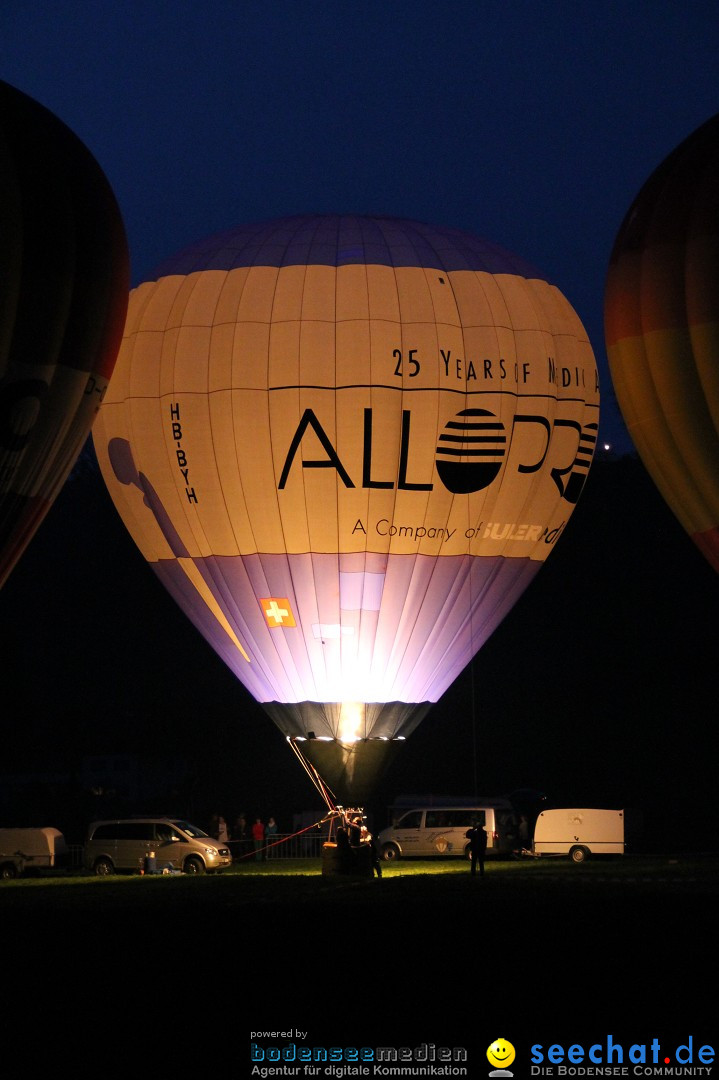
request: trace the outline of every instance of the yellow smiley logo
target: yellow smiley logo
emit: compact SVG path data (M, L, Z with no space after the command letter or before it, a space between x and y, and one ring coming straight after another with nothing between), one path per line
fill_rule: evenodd
M487 1057L491 1065L499 1068L503 1068L511 1065L515 1058L515 1050L512 1044L504 1039L496 1039L489 1047L487 1051Z

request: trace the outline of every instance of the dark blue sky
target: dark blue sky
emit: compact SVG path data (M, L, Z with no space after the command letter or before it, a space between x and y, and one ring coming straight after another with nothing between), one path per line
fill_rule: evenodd
M606 362L602 318L604 280L613 238L634 196L651 171L683 138L719 109L716 63L719 11L715 2L572 0L488 2L473 0L350 3L345 0L183 0L100 2L96 0L5 0L0 8L0 76L49 107L86 142L110 177L126 221L135 284L168 256L192 241L240 223L304 212L377 212L453 226L484 236L527 259L556 282L576 308L588 331L603 375L603 437L622 450L630 446L612 399Z
M478 233L526 258L555 281L577 309L594 344L605 392L601 434L623 449L630 445L612 400L602 332L602 289L614 234L641 184L672 148L719 109L716 61L719 24L717 2L574 0L490 2L471 0L351 3L346 0L212 0L99 2L95 0L4 0L0 10L0 76L49 107L91 147L117 193L130 241L134 284L181 246L242 222L309 212L380 213L421 219Z
M508 0L504 2L295 0L147 0L0 0L0 76L51 108L86 142L110 177L126 222L135 284L186 244L240 223L306 212L374 212L420 219L482 235L533 263L555 281L576 308L594 345L603 379L603 433L620 452L632 448L613 402L603 339L603 290L609 256L619 226L642 182L674 147L719 109L717 1ZM558 804L638 805L663 814L677 829L697 813L713 822L715 756L705 703L716 700L714 644L716 577L680 528L637 462L627 458L597 467L562 547L478 656L416 732L387 782L387 792L473 789L472 765L489 791L539 785ZM22 700L26 722L17 726L18 754L143 747L151 730L159 743L171 728L194 737L201 709L203 743L222 751L225 789L267 813L266 792L281 791L293 811L312 799L308 782L267 717L202 640L141 560L95 478L77 470L0 595L0 630L5 632L4 690L7 700Z

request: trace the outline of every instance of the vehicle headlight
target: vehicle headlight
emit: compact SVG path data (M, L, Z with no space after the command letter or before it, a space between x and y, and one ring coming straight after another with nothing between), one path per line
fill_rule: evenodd
M218 857L218 850L213 847L206 847L205 852L208 856L213 857Z

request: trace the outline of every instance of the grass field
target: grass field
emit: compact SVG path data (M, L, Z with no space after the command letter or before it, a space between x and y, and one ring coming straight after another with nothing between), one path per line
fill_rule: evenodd
M706 989L718 966L719 856L676 855L593 860L579 867L560 859L488 862L484 879L473 879L464 860L404 861L383 867L383 879L323 876L319 860L247 862L219 876L119 876L96 878L78 874L4 882L0 887L0 938L7 991L28 1017L60 1011L78 1039L88 1037L85 1017L103 1017L93 1037L109 1032L111 1044L123 1045L128 1015L183 1014L178 1031L185 1032L185 1017L218 1018L224 1037L246 1056L251 1028L302 1025L317 1039L358 1038L363 1015L373 1040L395 1046L398 1037L466 1045L481 1014L483 1039L527 1031L527 1038L546 1038L541 1032L613 1030L646 1030L640 1024L680 1022L698 1033L702 1023L716 1027L715 993ZM149 1023L147 1040L161 1046L155 1026Z
M719 856L671 855L592 860L579 867L564 859L488 860L485 878L471 878L467 862L458 859L404 860L395 864L383 864L382 879L323 875L320 859L249 861L234 866L224 874L203 876L119 874L102 878L75 873L20 878L0 885L0 916L5 922L32 912L85 912L99 918L107 908L129 912L171 904L175 911L184 904L191 912L211 912L214 905L242 907L266 904L311 905L320 909L349 904L363 904L369 912L397 905L450 902L461 907L478 903L503 909L524 903L530 894L532 902L581 900L592 905L672 897L719 898Z

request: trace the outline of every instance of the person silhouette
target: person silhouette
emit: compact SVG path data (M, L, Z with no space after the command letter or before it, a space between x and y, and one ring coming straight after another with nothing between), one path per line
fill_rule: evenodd
M471 872L472 876L476 876L478 865L480 876L484 876L485 871L484 866L487 844L487 835L484 826L481 821L475 819L471 828L466 832L465 836L469 840L469 844L471 859Z
M264 856L263 850L265 841L265 826L260 817L257 817L252 827L252 837L256 861L262 861Z
M371 855L371 860L373 871L380 880L382 876L382 870L380 857L375 839L372 833L368 832L366 841L368 845Z

